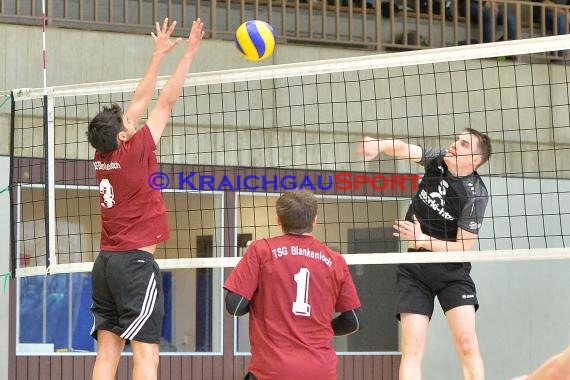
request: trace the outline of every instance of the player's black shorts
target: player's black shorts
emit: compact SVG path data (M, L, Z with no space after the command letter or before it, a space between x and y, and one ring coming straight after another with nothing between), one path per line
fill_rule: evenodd
M466 305L474 305L476 311L479 306L476 294L476 287L470 275L471 263L432 263L422 264L399 264L397 280L399 290L396 309L397 317L402 313L409 313L425 315L431 319L434 308L434 298L437 296L444 313L456 307ZM409 248L411 252L416 251Z
M152 254L139 250L124 252L113 252L101 251L94 263L92 272L93 302L91 309L94 319L94 324L91 334L96 340L98 330L109 330L127 341L134 340L147 343L160 343L164 306L164 298L160 270Z

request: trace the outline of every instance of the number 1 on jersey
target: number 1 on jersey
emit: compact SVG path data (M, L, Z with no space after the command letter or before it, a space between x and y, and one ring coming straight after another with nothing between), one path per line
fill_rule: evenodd
M292 311L295 315L310 316L310 311L311 307L308 301L308 295L309 285L310 273L307 268L300 268L300 271L294 275L294 279L297 284L296 295L296 300L293 302Z

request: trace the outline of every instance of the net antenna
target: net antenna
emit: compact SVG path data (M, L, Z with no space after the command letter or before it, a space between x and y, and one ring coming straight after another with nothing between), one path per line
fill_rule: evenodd
M48 259L46 262L46 273L49 274L52 268L57 265L56 244L56 226L55 191L55 166L54 143L54 127L53 108L50 103L54 100L48 95L47 76L47 62L46 35L47 23L46 0L42 0L42 53L43 75L43 119L44 141L44 158L45 162L44 171L45 185L44 189L45 225L45 234L47 255Z
M388 253L356 253L345 256L348 264L384 264L404 262L427 262L568 259L570 189L566 164L570 106L568 70L564 61L549 62L549 53L570 49L570 35L522 40L223 71L188 75L182 97L173 110L170 123L157 151L162 171L169 176L170 185L162 190L169 212L171 239L156 251L161 269L231 267L239 261L238 234L250 234L254 240L281 233L274 223L274 201L290 184L311 180L321 201L316 237L342 252L350 252L349 230L370 230L369 240L389 240L394 219L403 217L413 191L392 186L379 189L368 184L339 191L337 174L374 178L417 175L421 168L385 155L365 166L362 157L355 156L356 145L364 136L393 137L417 144L445 148L468 125L488 134L495 141L492 159L480 172L491 194L478 244L480 251L436 253L399 253L401 246ZM17 217L14 250L30 255L30 264L17 267L17 276L44 274L46 265L51 273L89 271L97 251L100 232L99 193L92 166L93 151L84 135L87 123L105 103L127 103L139 80L126 80L102 83L14 90L14 134L16 140L11 162L15 170L12 188L18 195L12 206ZM41 113L37 103L43 98L44 151L42 161L32 138L39 131L31 126ZM195 241L211 242L211 252L200 252ZM44 178L37 175L37 162L48 162ZM37 230L45 224L46 241ZM157 89L165 84L166 77L158 79ZM382 236L373 232L384 228L389 232ZM496 60L504 56L519 57L515 60ZM46 191L44 204L37 195Z

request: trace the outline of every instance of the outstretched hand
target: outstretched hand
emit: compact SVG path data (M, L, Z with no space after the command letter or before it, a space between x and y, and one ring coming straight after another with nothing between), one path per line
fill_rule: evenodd
M362 141L357 149L356 153L359 155L363 155L365 161L369 161L375 158L380 153L380 149L379 144L380 140L369 137L364 137L363 141Z
M169 27L169 19L165 18L161 27L157 21L155 25L156 33L150 32L155 42L155 53L163 56L167 54L174 49L174 47L181 41L181 37L174 40L170 38L176 26L176 21L172 22Z
M201 19L199 18L194 21L193 22L191 30L188 38L187 43L186 52L194 55L205 33L204 29L204 25Z

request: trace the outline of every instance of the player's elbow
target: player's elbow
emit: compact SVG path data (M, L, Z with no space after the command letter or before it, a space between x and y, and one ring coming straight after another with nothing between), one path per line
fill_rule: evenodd
M235 293L228 291L225 298L225 304L227 312L233 315L238 317L244 315L249 312L249 300Z
M362 319L362 311L360 307L356 309L351 310L342 313L334 319L331 323L333 330L335 336L349 335L361 330L362 330L363 326Z
M475 245L474 241L468 240L460 240L456 242L456 246L455 249L452 250L456 251L472 251Z
M154 108L155 109L159 110L159 111L167 114L170 115L170 113L174 107L177 101L178 97L170 96L165 96L158 99L156 104Z

